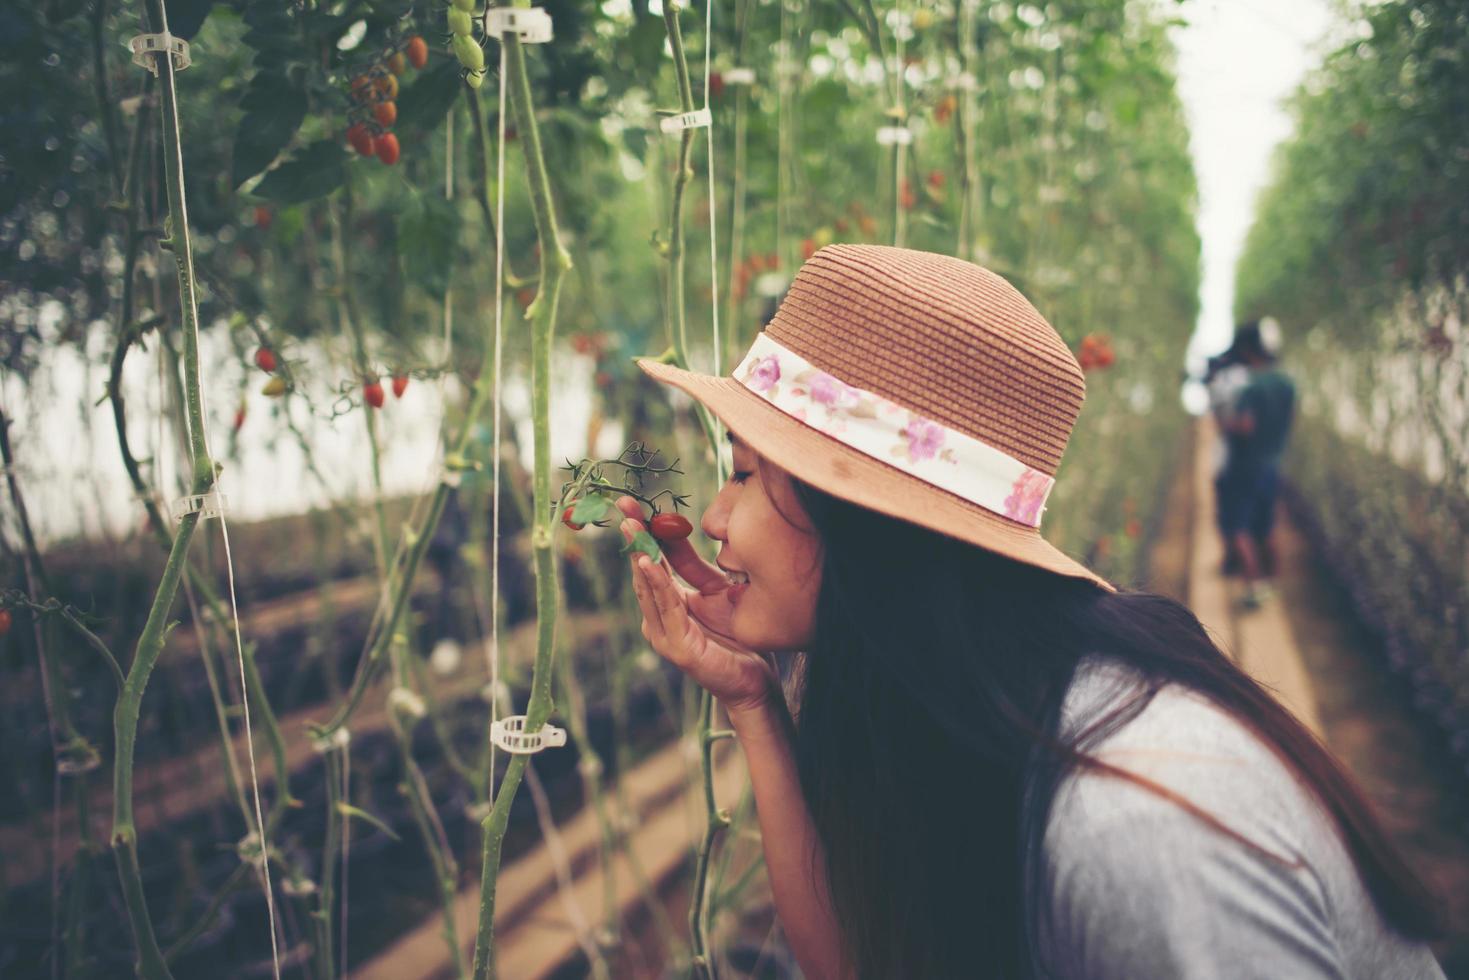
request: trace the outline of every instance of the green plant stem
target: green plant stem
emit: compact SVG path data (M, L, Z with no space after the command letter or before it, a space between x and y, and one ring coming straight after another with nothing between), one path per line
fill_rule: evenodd
M22 549L22 565L29 593L33 601L39 601L50 595L50 582L28 518L28 510L20 487L9 437L9 428L12 423L0 407L0 460L4 466L7 483L21 537ZM40 618L32 612L32 619L35 641L49 696L47 706L54 728L52 734L58 744L79 741L80 737L71 719L64 681L54 650L44 641ZM107 656L116 670L116 663L108 650Z
M438 881L449 954L459 978L464 978L464 968L454 917L454 900L458 877L458 868L422 773L412 754L411 722L399 718L390 701L391 724L406 776L400 789L408 799ZM339 316L353 344L355 362L360 376L366 377L370 367L358 312L351 298L355 294L349 282L340 221L333 206L333 253L340 295ZM392 579L389 558L391 543L383 503L381 452L376 425L376 410L363 404L369 445L377 530L375 545L377 569L385 589L392 590ZM390 656L396 688L412 690L407 663L411 655L407 649L407 639L395 630L390 637ZM350 220L350 186L347 193Z
M424 699L428 712L428 717L442 752L451 769L463 779L479 799L478 775L474 768L468 763L455 745L447 723L432 690L422 656L409 656L407 660L419 693Z
M171 976L154 934L139 874L132 804L133 759L141 702L149 678L161 652L167 632L166 621L186 565L188 547L199 519L197 512L184 516L172 546L114 714L115 750L112 846L118 865L125 901L139 957L137 967L139 975L148 980ZM165 161L172 238L170 247L176 263L184 345L184 363L192 465L191 494L205 494L214 485L215 471L205 445L200 376L198 370L198 330L190 238L185 199L174 73L169 55L154 55L163 101ZM147 0L150 25L156 34L168 30L162 0Z
M323 842L318 907L314 914L316 935L315 950L317 980L329 980L336 976L337 961L333 954L333 930L335 895L336 862L339 851L339 830L341 822L345 820L338 805L343 802L340 795L342 768L341 749L329 741L322 740L328 747L323 753L326 796L325 816L326 820Z
M432 863L438 888L444 923L444 936L456 977L462 980L466 974L454 913L459 870L442 824L433 805L426 781L411 752L411 733L395 717L393 727L406 777L399 788L410 804L414 819Z
M116 341L111 359L107 386L121 458L135 494L143 504L149 516L149 524L161 548L171 556L176 543L131 451L127 432L125 400L122 393L121 378L125 358L133 343L147 330L164 323L158 312L136 324L132 323L135 271L139 245L144 238L137 233L140 171L144 154L144 130L150 115L147 95L151 93L154 77L146 75L142 89L143 95L132 136L126 187L127 198L122 301L120 305ZM200 651L210 686L226 769L234 775L231 784L247 828L253 821L244 799L234 761L232 739L210 649L201 636ZM186 584L201 594L216 624L226 622L223 604L210 578L186 563L184 570ZM282 753L276 753L276 775L279 791L274 808L278 811L295 804L289 788L289 773ZM273 746L283 744L278 722L260 690L256 703ZM186 407L188 398L177 392L176 403ZM160 330L160 342L166 344L166 337ZM177 385L177 371L171 374ZM97 647L110 657L105 647Z
M62 764L64 754L96 758L96 750L79 733L72 722L64 680L54 647L49 643L40 618L33 607L31 613L32 630L43 678L43 691L53 758L53 779L59 781L67 771ZM29 521L24 497L21 491L9 436L11 422L0 407L0 461L3 465L22 542L22 566L32 602L49 594L51 585ZM79 861L74 868L73 900L68 906L67 948L61 955L67 961L74 960L79 953L78 946L87 860L90 854L90 835L87 787L84 772L73 771L77 778L71 780L82 844ZM58 922L60 894L60 859L53 837L51 896L52 956L58 955ZM62 609L63 615L76 629L96 643L115 673L121 676L116 660L98 638ZM53 812L52 821L60 821L60 812ZM60 798L58 786L55 801L59 810Z
M119 664L112 652L100 638L81 622L70 608L58 605L57 613L79 636L103 658L114 678L119 691L124 683L124 677Z
M559 585L552 545L551 517L550 398L550 357L562 279L572 263L560 239L520 37L510 32L502 37L506 84L524 155L540 254L540 276L537 296L527 311L531 318L531 364L534 473L531 536L537 595L537 646L524 731L539 732L552 711L551 685ZM515 754L510 761L490 813L484 818L481 902L472 975L476 978L493 976L493 915L502 844L510 810L529 757Z
M241 861L223 882L197 920L174 940L164 953L165 960L171 963L184 953L192 942L210 928L226 900L247 883L253 864ZM266 817L267 839L274 834L282 815L280 808L276 808Z

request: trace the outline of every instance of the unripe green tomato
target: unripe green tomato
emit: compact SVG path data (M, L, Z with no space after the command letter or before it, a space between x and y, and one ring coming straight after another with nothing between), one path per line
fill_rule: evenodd
M455 53L461 65L472 72L483 71L485 62L483 49L470 37L457 33L452 40Z
M465 78L468 85L473 89L477 90L483 85L484 72L469 72Z
M448 26L456 40L461 37L469 38L472 33L472 21L470 16L467 12L454 8L449 8L447 12Z
M455 9L465 12L474 12L476 0L452 0L452 4Z

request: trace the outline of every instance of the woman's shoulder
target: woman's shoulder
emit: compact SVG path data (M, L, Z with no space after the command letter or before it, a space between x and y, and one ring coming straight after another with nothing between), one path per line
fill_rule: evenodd
M1168 858L1165 848L1177 848L1196 868L1202 858L1225 858L1231 850L1217 850L1225 841L1249 851L1240 836L1264 850L1293 861L1313 856L1323 835L1332 832L1329 816L1273 750L1254 732L1202 693L1172 683L1160 687L1140 710L1114 730L1078 746L1089 755L1137 779L1093 769L1074 769L1058 786L1048 818L1044 846L1061 859L1076 852L1093 864L1100 844L1113 854L1134 840L1159 862ZM1082 664L1063 707L1063 737L1076 738L1089 726L1145 689L1141 675L1117 661L1090 661Z
M1442 976L1427 948L1399 940L1379 918L1332 821L1315 796L1259 736L1203 694L1172 684L1161 687L1139 713L1083 751L1152 785L1093 770L1072 771L1057 789L1042 838L1050 922L1058 951L1073 958L1071 976L1217 976L1221 955L1234 958L1230 976ZM1123 664L1092 661L1080 668L1063 707L1063 734L1074 737L1099 717L1145 688L1142 677Z

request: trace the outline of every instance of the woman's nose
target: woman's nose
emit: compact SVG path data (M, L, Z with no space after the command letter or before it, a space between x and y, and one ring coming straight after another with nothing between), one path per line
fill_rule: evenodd
M725 530L727 514L727 508L722 505L723 494L721 493L705 511L700 522L701 529L706 536L715 540L723 540L725 536Z

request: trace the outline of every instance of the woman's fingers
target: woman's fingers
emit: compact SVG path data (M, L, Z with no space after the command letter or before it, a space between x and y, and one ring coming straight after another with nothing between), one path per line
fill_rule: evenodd
M652 589L640 564L635 562L633 569L633 586L644 620L644 633L659 632L661 621L652 594Z
M653 601L659 617L661 631L664 637L680 644L684 642L687 631L687 616L683 598L679 593L668 571L661 566L655 566L644 556L638 563L644 567L644 573L651 588Z

